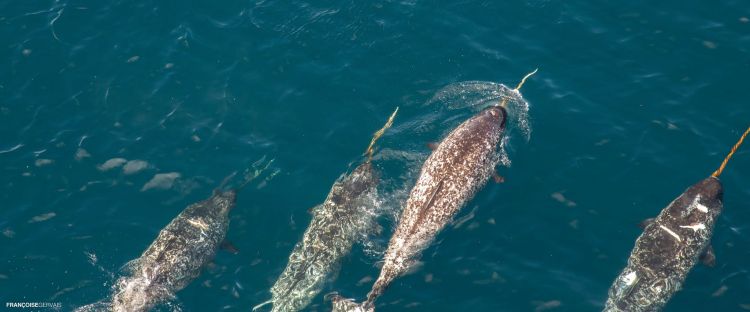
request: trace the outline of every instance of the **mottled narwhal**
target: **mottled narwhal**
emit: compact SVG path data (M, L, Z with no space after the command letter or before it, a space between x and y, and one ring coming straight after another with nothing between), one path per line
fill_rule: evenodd
M422 251L427 248L437 234L492 176L497 176L496 167L500 160L498 149L505 129L507 114L506 107L507 99L498 104L484 109L451 131L437 146L424 163L415 185L410 193L396 229L389 243L379 277L375 282L365 301L360 304L337 295L330 296L333 302L333 311L348 311L353 312L374 311L374 302L396 278L407 272L417 260ZM517 92L528 77L534 74L536 70L524 77L515 90Z
M224 240L229 222L228 212L235 206L236 190L222 191L216 189L211 197L189 206L167 225L141 256L127 265L131 275L119 278L115 283L115 290L112 300L112 311L148 311L158 304L173 299L176 292L184 288L199 275L204 265L213 259L217 249Z
M271 289L272 298L252 309L255 310L270 303L274 312L287 312L298 311L309 305L313 298L319 294L328 278L338 269L341 259L349 253L354 243L361 237L377 228L376 215L373 211L379 177L372 165L372 160L375 143L392 124L398 111L397 107L384 126L375 133L365 153L366 159L349 174L343 174L333 185L325 201L312 209L312 219L300 242L298 242L290 255L288 264Z
M79 308L78 311L146 312L158 305L173 300L176 293L184 288L198 276L206 264L213 260L217 250L221 246L231 250L234 248L225 238L229 222L229 213L235 205L237 189L221 190L233 174L225 179L221 186L214 190L210 198L190 205L161 230L155 239L140 257L129 262L123 267L124 274L115 281L110 301L97 303ZM261 172L256 170L253 177L246 176L245 185Z
M731 150L718 169L710 176L691 186L665 208L661 212L657 217L646 221L644 231L637 240L626 267L616 279L610 289L604 312L642 312L661 311L670 299L681 287L690 271L700 259L711 267L715 259L710 241L716 221L723 208L723 188L719 178L727 163L750 131L749 127Z

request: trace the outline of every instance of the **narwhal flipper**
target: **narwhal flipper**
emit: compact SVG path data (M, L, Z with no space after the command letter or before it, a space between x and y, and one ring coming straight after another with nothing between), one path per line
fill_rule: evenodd
M228 240L226 239L221 242L220 247L222 249L233 254L235 254L239 253L239 251L237 247L231 242Z
M700 262L709 267L714 267L716 264L716 258L714 250L711 244L709 244L699 258Z
M641 230L645 230L646 227L655 221L656 218L648 218L639 223L638 225Z
M492 177L495 183L502 183L506 180L500 174L495 171L493 171L493 173Z
M131 260L126 263L122 266L120 267L119 272L123 274L127 274L129 275L134 273L137 269L140 262L138 258Z
M323 205L324 204L319 204L313 207L309 208L308 208L307 212L311 215L314 215L316 211L320 210Z

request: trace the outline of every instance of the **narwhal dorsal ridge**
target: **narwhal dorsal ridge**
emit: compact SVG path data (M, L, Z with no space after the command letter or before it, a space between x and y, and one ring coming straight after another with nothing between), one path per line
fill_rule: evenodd
M444 180L439 181L437 186L423 206L418 212L418 215L409 232L409 235L414 235L419 226L423 222L421 222L426 216L427 210L434 201L437 193L441 190L444 182Z
M449 132L433 150L423 164L417 179L409 194L394 233L390 240L385 254L381 271L364 302L360 304L340 296L332 296L334 311L361 312L374 310L374 303L396 278L407 273L436 236L453 218L458 212L487 182L494 172L501 159L499 148L503 139L506 123L508 98L503 98L500 104L487 107L459 125ZM516 90L521 86L532 73L523 78Z

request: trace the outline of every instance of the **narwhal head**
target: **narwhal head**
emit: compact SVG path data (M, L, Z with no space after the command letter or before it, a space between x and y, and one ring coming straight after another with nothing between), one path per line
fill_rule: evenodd
M236 202L236 190L232 189L227 191L222 191L218 190L214 190L213 196L209 199L212 203L212 205L216 211L214 212L219 214L225 218L234 207Z
M481 117L490 119L493 122L500 125L501 128L505 128L507 117L507 111L504 107L497 105L492 106L488 107L481 111L480 114Z
M693 236L689 234L700 234L703 230L712 231L716 219L723 209L723 188L719 179L715 177L711 176L696 183L690 187L667 208L664 221L675 228L680 229L690 229L690 231L683 231L689 236Z
M723 199L723 187L719 179L715 177L711 176L697 183L691 187L703 198L710 201L717 201L721 202Z
M185 212L188 217L195 217L206 218L210 220L226 220L230 211L232 210L235 205L236 197L236 190L222 191L216 188L210 198L209 198L194 204L187 208Z

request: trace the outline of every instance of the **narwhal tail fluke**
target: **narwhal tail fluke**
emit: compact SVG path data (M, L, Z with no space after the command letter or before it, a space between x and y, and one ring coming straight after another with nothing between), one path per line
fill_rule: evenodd
M262 174L267 171L274 161L275 159L267 160L265 155L256 161L248 168L243 172L242 180L236 188L237 192L242 189L257 178ZM267 182L271 180L275 175L279 173L279 168L271 171L260 183Z
M748 127L748 128L743 134L737 142L732 148L721 164L720 166L711 176L717 178L721 175L727 164L737 150L742 144L745 139L750 133L750 127Z
M374 312L374 307L366 302L362 303L358 303L353 299L343 297L336 293L326 294L325 299L332 301L332 312Z
M535 70L525 75L521 80L514 90L516 91L520 91L520 89L525 83L528 78L535 74L538 70L538 68L535 69ZM504 108L507 106L508 99L505 96L499 105L500 106Z
M370 162L372 159L374 150L374 146L378 139L383 135L386 130L392 126L395 117L399 109L397 106L395 110L391 115L385 125L374 134L372 139L368 147L365 152L365 154L367 157L367 162Z
M364 312L373 312L374 310L375 302L385 291L393 281L399 274L385 274L381 273L368 294L366 300L362 303L358 305L361 310L351 310L349 311ZM346 309L341 311L347 311Z
M266 301L257 305L252 308L252 311L255 311L260 308L266 305L271 304L274 302L273 299L270 299Z

